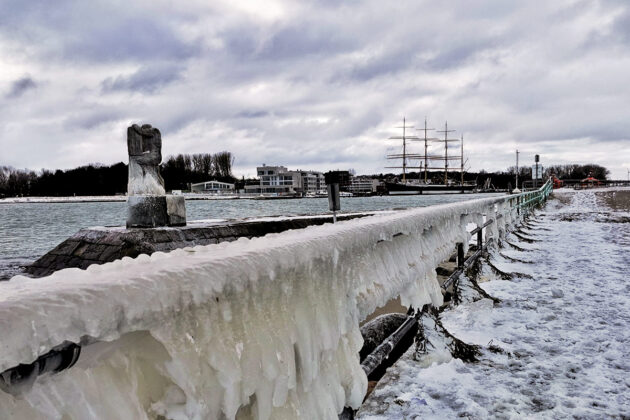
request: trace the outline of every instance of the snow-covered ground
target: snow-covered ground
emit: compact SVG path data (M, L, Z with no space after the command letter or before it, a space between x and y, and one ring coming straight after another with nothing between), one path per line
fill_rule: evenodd
M480 284L489 294L502 299L497 306L487 299L462 304L444 312L441 317L443 325L454 335L463 341L481 346L481 355L477 363L465 363L457 359L423 368L413 358L413 346L389 371L358 413L360 419L531 418L630 418L630 406L630 189L598 191L563 191L515 234L508 235L504 247L491 253L488 261L501 271L513 273L511 280L502 280L486 261L481 276L491 280Z

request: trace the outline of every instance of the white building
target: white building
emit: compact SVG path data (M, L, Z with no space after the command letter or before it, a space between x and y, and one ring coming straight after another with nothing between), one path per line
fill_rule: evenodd
M320 190L325 188L324 177L322 173L313 171L292 171L283 166L268 166L264 164L257 168L257 174L260 180L259 185L249 185L245 186L245 193L268 194L277 194L298 195L310 193L315 193Z
M209 181L200 183L191 184L191 192L200 193L209 193L213 194L226 193L233 193L235 190L235 184L228 183L216 181Z
M303 194L315 194L326 189L325 181L323 173L314 171L300 171L300 175L302 180L302 190Z
M348 186L348 192L356 195L367 194L375 193L379 184L379 180L366 177L351 177L350 182Z

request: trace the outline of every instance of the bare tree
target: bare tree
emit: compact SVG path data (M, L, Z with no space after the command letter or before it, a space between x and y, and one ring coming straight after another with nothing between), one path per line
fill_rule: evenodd
M234 158L230 152L225 151L214 154L214 171L216 176L221 177L232 177L232 167L234 160Z
M207 153L202 155L203 159L202 160L202 172L207 175L213 175L213 155L211 154L207 154Z
M195 172L203 172L203 154L193 154L191 158L192 160L192 164Z

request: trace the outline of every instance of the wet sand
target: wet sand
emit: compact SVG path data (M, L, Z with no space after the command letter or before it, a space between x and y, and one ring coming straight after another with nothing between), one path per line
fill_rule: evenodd
M621 211L630 212L630 189L617 189L613 190L609 190L601 191L596 192L597 197L602 200L605 205L610 208L614 211Z

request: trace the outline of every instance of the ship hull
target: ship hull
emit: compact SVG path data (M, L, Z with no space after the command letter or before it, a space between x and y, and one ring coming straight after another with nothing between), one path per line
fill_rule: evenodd
M431 194L438 194L459 193L470 192L476 187L473 185L439 185L435 184L423 185L417 185L397 183L386 183L387 190L389 195L408 195Z

